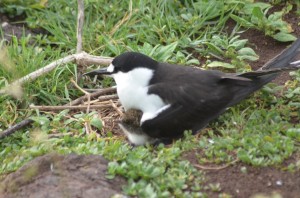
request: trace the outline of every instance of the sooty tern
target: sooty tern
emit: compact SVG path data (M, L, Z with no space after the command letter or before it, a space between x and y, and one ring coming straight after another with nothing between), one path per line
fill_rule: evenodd
M281 71L295 70L300 68L300 61L291 62L295 56L299 54L300 46L300 38L289 47L262 67L260 70L238 74L232 73L224 73L220 71L212 70L206 70L158 62L147 56L136 52L127 52L117 56L107 68L95 70L85 74L92 76L94 75L105 74L112 76L116 82L118 95L121 103L126 111L133 109L140 110L142 114L139 128L130 127L127 123L120 124L121 129L125 132L130 142L136 145L141 145L161 140L171 140L179 138L183 135L185 130L191 130L194 134L204 127L212 120L216 118L221 114L229 107L236 104L278 76Z

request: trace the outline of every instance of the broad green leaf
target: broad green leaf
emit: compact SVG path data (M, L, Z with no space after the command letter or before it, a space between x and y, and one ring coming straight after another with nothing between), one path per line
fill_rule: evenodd
M248 21L240 17L233 14L231 14L230 17L235 21L242 26L246 27L251 28L255 27L255 25Z
M216 45L212 43L207 42L205 43L212 53L218 54L219 55L223 55L224 53L224 52L221 48Z
M41 125L47 125L51 122L50 121L47 117L43 116L34 116L30 118Z
M244 150L242 149L238 151L237 155L240 160L247 163L251 162L251 160L249 156L249 154Z
M235 41L229 45L229 47L233 47L237 50L243 48L246 44L248 41L248 39L241 39L243 40L239 40Z
M153 56L152 55L151 53L153 49L152 45L148 44L150 43L145 42L142 47L138 49L139 51L140 52L149 56Z
M288 132L286 132L289 137L297 138L300 139L300 128L291 128L286 131Z
M256 2L256 3L247 4L247 5L243 7L242 12L243 12L247 15L251 15L253 11L254 8L256 7L262 10L265 10L271 7L271 5L267 3L260 2Z
M186 64L189 65L199 65L200 64L199 60L195 59L191 59L187 61Z
M239 50L238 51L238 58L242 59L240 60L245 60L245 59L253 61L258 60L259 57L252 48L246 47L244 48L243 48Z
M229 63L222 62L218 61L214 61L210 63L207 65L207 66L211 68L217 67L221 67L230 69L235 68L235 66Z
M100 130L101 130L103 125L102 124L101 118L100 120L98 117L93 117L91 121L91 125L95 127Z
M178 42L173 42L175 43L172 43L168 45L164 46L160 46L158 47L156 52L155 53L157 60L164 62L168 60L172 55L172 54L176 48L178 44Z
M181 14L181 16L184 20L189 21L192 17L191 13L186 13L188 14Z
M252 11L252 15L256 17L260 20L262 20L264 17L264 15L261 9L262 8L256 7L254 7Z
M295 41L297 38L293 35L288 33L280 32L276 34L272 37L275 39L282 42L286 42Z

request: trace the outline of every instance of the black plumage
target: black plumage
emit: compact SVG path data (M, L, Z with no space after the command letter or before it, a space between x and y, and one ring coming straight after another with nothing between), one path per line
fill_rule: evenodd
M238 74L226 73L214 70L203 70L196 68L176 65L165 63L160 63L142 54L134 52L128 52L120 55L114 59L112 63L115 67L115 73L120 71L125 73L139 67L147 68L153 70L154 74L151 79L148 86L148 95L153 94L159 96L165 103L171 106L162 111L154 118L148 119L141 123L141 128L144 133L155 139L173 139L180 138L183 134L185 130L190 130L194 133L198 132L210 122L224 112L227 108L236 104L247 97L278 76L281 71L299 69L299 65L292 65L290 64L294 57L299 54L300 46L300 38L288 48L280 54L263 66L260 70Z

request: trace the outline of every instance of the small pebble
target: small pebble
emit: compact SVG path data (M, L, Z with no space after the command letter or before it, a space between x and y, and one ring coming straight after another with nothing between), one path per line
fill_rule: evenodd
M243 173L247 173L247 169L244 165L243 167L241 167L240 171Z
M5 27L9 25L7 22L3 22L1 25L1 27Z
M276 185L280 186L284 185L283 184L281 180L277 180L276 183Z
M51 163L50 166L51 173L52 172L54 171L53 163Z

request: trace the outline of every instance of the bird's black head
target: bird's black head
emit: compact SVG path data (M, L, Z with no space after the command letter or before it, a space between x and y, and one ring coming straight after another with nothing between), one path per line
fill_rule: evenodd
M109 67L95 70L85 73L84 75L92 76L99 75L111 75L120 72L126 73L136 68L147 68L153 70L155 70L157 66L158 62L147 56L143 54L135 52L126 52L114 58L112 62Z
M120 71L121 72L126 73L136 68L146 68L150 69L155 70L158 63L158 62L147 56L143 54L135 52L126 52L116 57L112 62L113 68L114 66L112 73L116 73Z

